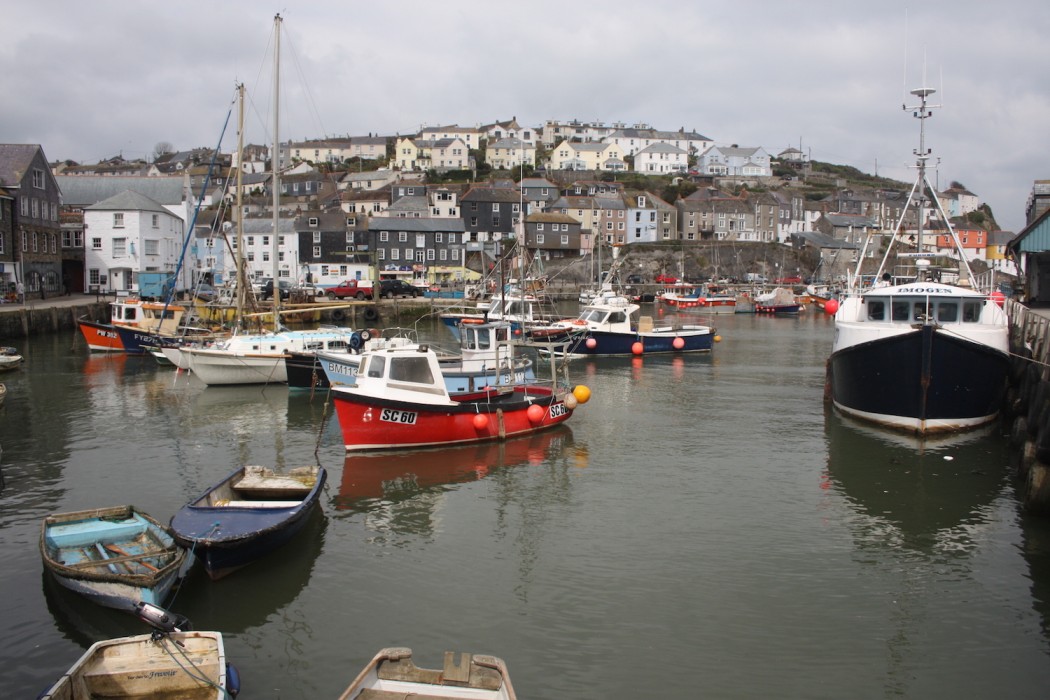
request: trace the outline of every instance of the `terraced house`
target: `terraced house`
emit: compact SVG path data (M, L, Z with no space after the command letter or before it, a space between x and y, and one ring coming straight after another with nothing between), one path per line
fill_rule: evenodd
M57 294L64 291L63 273L60 246L61 226L59 217L61 191L40 145L0 144L0 186L13 198L14 208L10 225L13 237L10 263L4 263L3 278L7 284L23 282L27 295Z

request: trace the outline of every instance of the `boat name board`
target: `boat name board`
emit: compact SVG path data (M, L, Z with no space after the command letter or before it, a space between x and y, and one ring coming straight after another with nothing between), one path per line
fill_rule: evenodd
M383 409L380 414L380 420L383 421L401 424L415 424L418 416L416 412L392 409Z
M958 290L945 286L939 286L935 285L929 286L918 285L910 286L906 285L892 290L892 294L898 294L902 295L909 294L932 295L958 295Z

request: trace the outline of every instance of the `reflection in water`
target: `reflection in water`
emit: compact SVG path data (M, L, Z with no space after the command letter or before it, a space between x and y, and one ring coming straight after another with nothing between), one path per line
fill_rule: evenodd
M828 441L827 473L830 480L856 507L857 513L867 515L865 527L855 535L860 539L876 538L880 547L885 547L889 537L897 546L925 551L937 549L963 551L973 546L972 529L986 522L990 505L1008 484L1003 441L989 438L992 429L936 438L921 438L882 430L852 421L829 409L826 416L826 434Z
M942 621L950 609L958 616L969 612L951 604L956 583L980 577L980 564L974 561L982 541L982 533L996 520L993 503L1009 487L1004 441L986 431L933 438L918 438L872 427L846 419L829 407L824 417L828 443L827 486L843 494L855 516L849 523L856 546L854 557L876 578L884 581L892 603L889 630L885 640L885 693L905 697L913 692L914 662L926 643L923 632Z
M336 507L341 510L355 510L369 514L369 526L375 530L405 534L430 534L435 526L435 508L447 486L481 479L498 470L530 464L542 464L555 453L562 451L571 440L571 429L565 426L510 440L436 449L352 455L346 457Z
M217 581L211 581L201 567L195 567L184 583L171 606L173 610L188 617L197 629L219 630L225 633L246 633L265 624L278 614L294 617L299 614L289 612L298 595L305 589L311 577L316 560L323 549L328 522L322 508L315 508L303 530L286 544L241 570Z

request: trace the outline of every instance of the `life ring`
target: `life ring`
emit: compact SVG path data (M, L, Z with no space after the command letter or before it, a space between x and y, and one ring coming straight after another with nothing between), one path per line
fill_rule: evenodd
M484 322L482 319L470 318L465 318L460 321L461 324L473 325L476 324L481 324Z
M338 322L344 321L346 317L345 312L341 309L334 309L331 313L332 320Z
M365 321L374 321L378 320L379 316L377 310L373 307L367 307L363 313L363 317Z
M572 324L578 326L582 326L586 325L586 321L582 319L574 319L573 321L572 319Z

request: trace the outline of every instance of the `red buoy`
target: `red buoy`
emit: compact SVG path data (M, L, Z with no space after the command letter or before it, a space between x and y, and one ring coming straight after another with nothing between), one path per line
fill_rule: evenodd
M839 302L835 299L829 299L825 304L824 309L825 313L829 315L834 315L837 311L839 307Z
M537 404L532 404L527 410L527 416L532 423L539 423L543 418L545 414L545 410L544 407Z
M476 430L482 431L487 427L488 423L488 419L487 415L483 414L476 414L473 418L473 424Z
M685 343L684 339L681 337L675 337L672 343L674 349L680 350L684 347Z
M643 353L644 347L641 341L635 341L632 346L632 353L635 355L640 355Z

